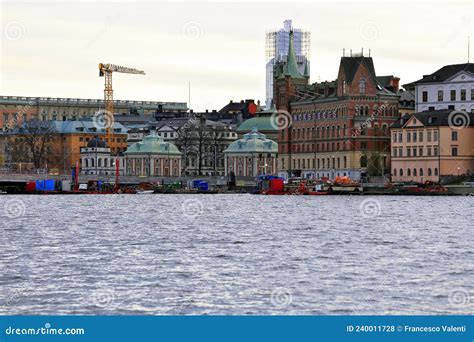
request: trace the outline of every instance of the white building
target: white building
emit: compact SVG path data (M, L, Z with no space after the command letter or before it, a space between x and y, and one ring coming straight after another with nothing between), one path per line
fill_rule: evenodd
M87 147L81 147L81 155L80 160L81 170L81 174L92 175L115 175L116 171L116 163L118 160L119 166L119 173L122 174L125 168L125 162L123 156L111 156L111 151L109 147L107 147L106 142L97 138L89 140Z
M287 55L289 48L289 34L292 27L292 20L284 20L284 26L282 29L270 31L266 33L266 108L270 109L273 98L273 73L274 67L277 62L282 62L286 61ZM294 48L296 53L297 63L301 74L305 74L305 68L307 68L306 72L309 76L310 42L310 32L304 31L300 29L293 29Z
M443 67L430 75L424 75L423 78L411 84L405 85L407 88L415 86L415 112L419 112L431 110L451 109L464 110L469 112L474 111L474 63L466 63L464 64L448 65Z

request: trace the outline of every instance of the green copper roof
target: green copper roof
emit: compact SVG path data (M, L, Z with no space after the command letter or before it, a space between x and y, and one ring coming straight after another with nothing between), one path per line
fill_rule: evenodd
M233 142L228 147L223 153L278 153L278 147L277 143L272 140L266 139L265 135L261 133L255 128L249 133L245 134L243 138Z
M269 116L260 116L248 119L241 124L237 129L238 134L239 133L244 133L252 131L252 129L256 128L259 131L274 132L272 131L277 132L278 131L277 127L274 127L277 125L272 125L272 120L271 115L267 115Z
M155 134L146 136L141 142L138 142L130 146L125 153L126 155L133 154L146 154L151 153L155 154L172 155L181 155L181 153L175 145L171 143L165 142L162 138Z
M289 76L293 78L304 78L304 77L300 72L298 68L294 46L293 31L291 30L289 34L289 48L287 58L287 60L284 66L284 68L282 76Z

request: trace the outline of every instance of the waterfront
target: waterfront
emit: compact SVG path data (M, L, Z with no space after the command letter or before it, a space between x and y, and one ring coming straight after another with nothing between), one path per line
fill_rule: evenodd
M0 314L350 314L472 314L474 310L474 259L472 230L474 197L416 197L314 196L196 195L103 195L45 196L1 196L2 224L0 239Z

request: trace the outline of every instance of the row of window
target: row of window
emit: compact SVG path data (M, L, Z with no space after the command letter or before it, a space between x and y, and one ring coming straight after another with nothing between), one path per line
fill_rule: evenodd
M307 158L306 159L302 158L293 159L293 169L302 169L309 168L316 169L337 168L342 168L347 168L347 158L345 155L342 159L342 161L340 157L334 158L336 157L328 158L319 158L315 159ZM282 158L280 161L281 168L284 169L286 168L285 163L285 159Z
M296 110L293 116L293 122L304 121L308 121L326 119L332 119L340 117L347 117L348 111L346 106L333 109L322 110L315 113L309 112L305 110ZM392 106L389 107L384 105L379 106L375 104L370 112L370 105L355 105L355 116L367 116L371 115L378 116L398 116L398 111L396 107Z
M405 155L403 155L403 148L399 147L400 148L394 147L392 150L392 156L395 157L420 157L427 156L429 157L434 156L434 157L438 156L438 147L436 146L427 146L426 149L426 155L424 152L424 147L420 146L418 147L406 147L405 150ZM457 154L457 150L456 148L456 152Z
M293 138L297 140L299 139L303 140L307 139L332 138L341 136L347 136L347 128L345 124L343 124L341 132L341 126L323 126L300 128L293 128L291 132ZM373 129L374 135L379 135L380 132L379 127L376 123ZM382 124L382 132L384 136L388 131L388 124ZM366 135L368 130L365 128L361 128L358 135ZM286 131L282 131L282 137L283 139Z
M449 100L452 101L457 101L457 92L454 88L449 91ZM444 90L438 90L437 95L437 102L441 102L445 101L445 97ZM467 99L467 90L465 89L460 89L459 94L460 94L459 99L461 101L466 101ZM428 91L422 91L422 102L428 102L429 98ZM474 102L474 88L471 88L470 95L470 100ZM432 102L434 101L429 101Z
M407 131L405 134L405 138L408 143L412 142L416 143L417 142L423 142L424 140L424 132L422 131ZM426 133L426 141L429 142L437 142L438 140L438 131L434 130L435 131L428 130ZM403 132L393 132L392 137L392 142L395 143L401 143L404 141L403 136ZM457 140L457 136L457 132L453 132L456 133L452 136Z
M409 177L413 176L415 177L420 176L420 177L424 176L424 169L420 167L418 172L416 168L410 169L412 168L407 168L406 171L406 176ZM404 176L404 169L401 168L397 171L397 169L393 169L393 176L397 176L397 172L398 174L399 178ZM433 170L429 167L427 170L427 175L429 176L433 176ZM438 168L434 168L434 176L438 176L439 174Z

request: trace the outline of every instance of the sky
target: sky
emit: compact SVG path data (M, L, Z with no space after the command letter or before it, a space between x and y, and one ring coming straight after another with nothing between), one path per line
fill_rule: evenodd
M156 1L134 2L111 2L21 1L9 2L1 1L0 6L2 32L0 49L0 95L52 97L103 98L103 78L98 78L98 63L112 63L144 70L146 75L113 74L114 99L183 102L188 102L188 88L191 84L191 108L198 111L220 109L231 100L252 99L265 103L265 31L282 27L284 19L291 19L294 26L311 32L311 82L336 79L343 48L357 52L364 48L365 54L370 48L377 75L396 75L402 84L412 82L448 64L466 63L468 59L468 37L473 35L473 3L457 1L395 2L378 1L284 2L267 1L258 3L249 1L229 2L160 2ZM474 39L471 38L473 48L471 54L474 58Z

